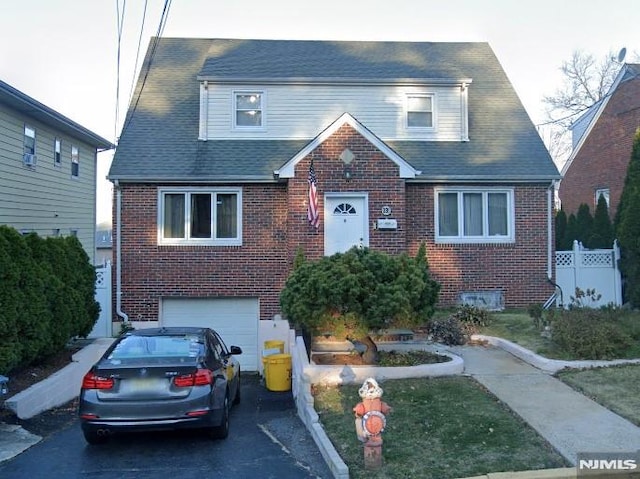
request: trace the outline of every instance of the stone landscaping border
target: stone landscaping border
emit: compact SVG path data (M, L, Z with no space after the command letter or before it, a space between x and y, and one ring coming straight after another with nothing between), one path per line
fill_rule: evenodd
M563 369L579 369L603 367L607 367L628 364L640 364L640 359L618 360L559 360L546 358L535 353L519 345L505 339L496 337L481 335L472 335L471 340L485 341L492 345L500 348L506 351L540 370L553 374Z

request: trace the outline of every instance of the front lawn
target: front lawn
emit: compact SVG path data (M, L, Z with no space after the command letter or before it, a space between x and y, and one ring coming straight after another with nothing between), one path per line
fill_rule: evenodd
M640 426L640 365L626 365L621 366L583 370L570 370L558 372L557 377L572 387L621 416Z
M549 320L552 328L553 339L541 336L541 330L536 326L532 317L526 311L516 311L492 313L490 324L479 329L480 334L506 339L550 359L572 360L583 359L631 359L640 358L640 312L623 309L599 309L580 308L569 311L552 310L544 313L544 317Z
M480 329L480 334L502 338L508 340L534 352L547 351L552 347L551 341L547 338L541 336L541 332L535 325L530 315L525 311L508 311L510 312L491 313L491 324Z
M566 462L532 429L474 380L467 377L445 377L396 380L389 380L381 384L384 390L383 400L393 408L387 419L387 428L383 435L383 468L375 473L363 470L363 447L356 437L352 408L360 401L358 394L359 385L315 388L315 408L330 439L350 470L350 478L426 478L441 479L465 477L494 472L554 468L567 466Z

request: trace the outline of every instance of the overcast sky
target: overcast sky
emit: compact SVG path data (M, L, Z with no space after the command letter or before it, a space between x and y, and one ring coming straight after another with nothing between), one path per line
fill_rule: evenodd
M172 0L163 36L170 37L429 41L486 41L492 47L535 124L545 121L540 99L555 92L563 80L558 68L577 49L599 56L627 47L629 59L640 50L640 11L637 0L459 0L452 2L437 0L324 0L320 1L262 0ZM151 36L157 35L165 0L0 0L0 79L114 143L119 133L129 100L141 31L142 39L138 70ZM113 152L99 155L98 184L98 222L110 219L111 184L105 180ZM118 27L118 9L124 20L120 41L120 108L116 122ZM142 28L145 2L146 17Z

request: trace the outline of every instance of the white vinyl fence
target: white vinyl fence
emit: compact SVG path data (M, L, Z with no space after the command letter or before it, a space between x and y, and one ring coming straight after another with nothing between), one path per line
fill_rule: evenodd
M96 284L95 299L100 305L101 309L99 318L89 336L89 338L113 337L111 316L112 312L111 306L111 264L107 262L104 266L96 267Z
M622 306L622 285L619 267L620 251L616 241L611 249L586 250L582 247L581 243L574 241L573 249L569 251L556 251L556 281L562 292L562 296L556 297L556 306L561 307L567 307L571 302L571 296L575 297L576 288L586 292L587 289L593 290L601 297L596 301L591 301L588 297L581 302L584 306L598 307L608 305Z

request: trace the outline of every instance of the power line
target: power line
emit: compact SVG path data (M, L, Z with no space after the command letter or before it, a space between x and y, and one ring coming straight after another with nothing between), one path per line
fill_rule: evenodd
M142 20L138 42L135 62L133 72L130 90L128 98L128 104L129 104L133 95L135 85L136 75L140 53L146 17L148 2L148 0L145 1Z
M114 135L114 139L117 139L117 129L119 121L120 85L120 67L121 63L120 59L121 49L121 43L124 20L126 4L126 0L123 0L122 15L120 13L120 0L116 0L117 20L117 55L116 78L116 97L115 114Z
M147 56L148 59L143 79L137 94L135 102L126 120L121 133L121 137L124 135L134 116L142 93L149 75L157 47L159 43L167 21L170 7L171 5L171 0L165 0L163 9L156 35L153 41Z

